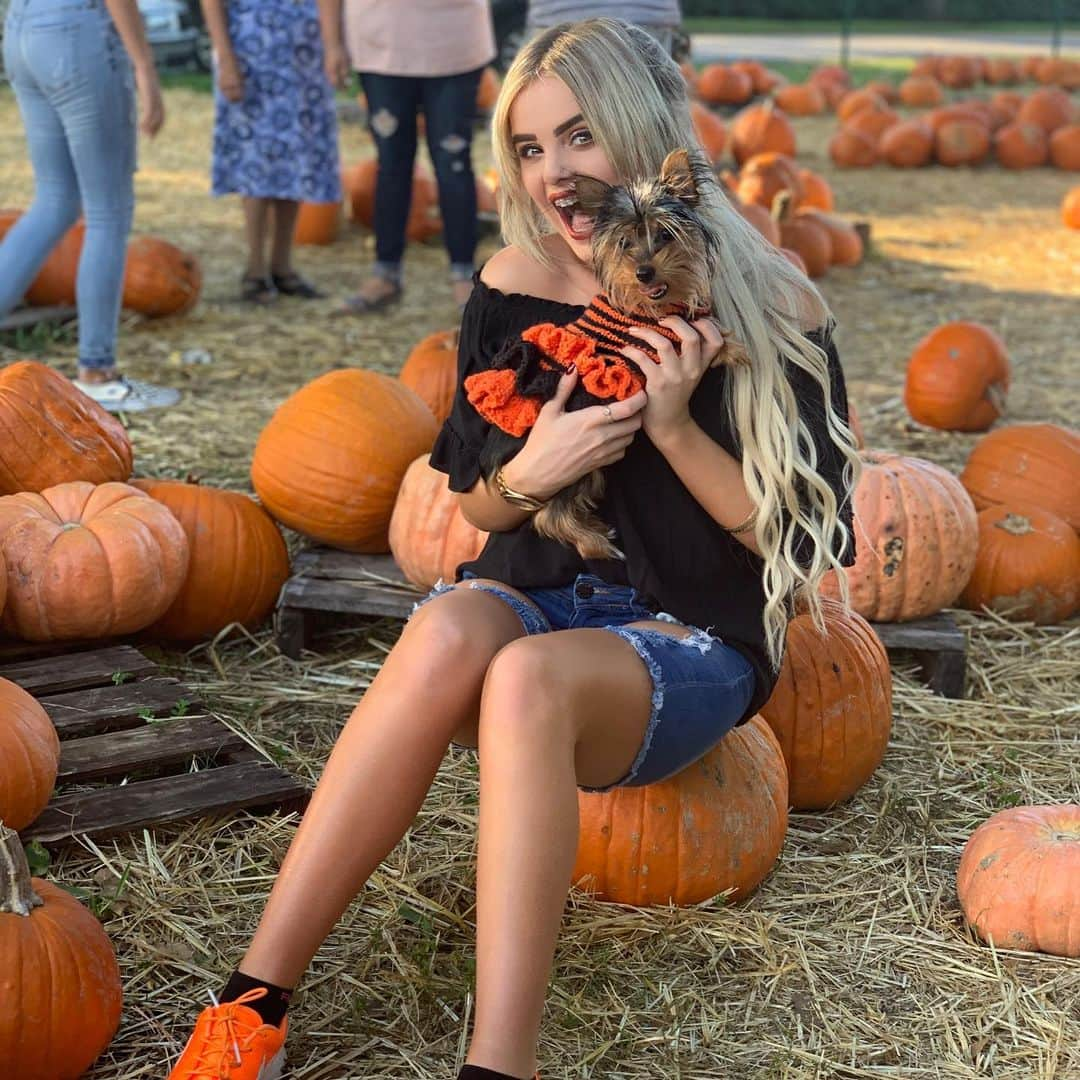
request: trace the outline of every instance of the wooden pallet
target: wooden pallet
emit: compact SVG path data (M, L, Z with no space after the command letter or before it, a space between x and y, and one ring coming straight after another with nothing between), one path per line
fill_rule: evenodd
M302 781L272 764L250 744L201 707L197 694L175 679L163 676L156 664L129 645L114 645L87 651L0 663L0 676L14 682L38 699L52 720L62 741L57 789L42 815L20 834L26 842L61 843L80 835L103 837L158 824L223 813L248 807L302 809L309 794Z
M408 584L391 556L353 554L315 545L299 553L293 561L294 572L281 591L275 616L276 642L283 653L296 660L308 642L314 619L325 613L407 618L416 602L426 594ZM918 657L924 680L932 690L952 699L965 696L966 636L948 612L941 612L925 619L902 623L869 623L888 651L909 651Z
M14 311L0 321L0 332L12 331L33 326L46 321L54 321L61 322L68 321L77 317L77 310L74 306L61 305L57 306L25 307Z

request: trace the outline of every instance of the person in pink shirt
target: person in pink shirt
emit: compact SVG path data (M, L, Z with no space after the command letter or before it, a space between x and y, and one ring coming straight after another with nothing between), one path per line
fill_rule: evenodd
M471 292L477 234L476 184L470 156L476 97L482 70L497 55L488 0L410 0L404 3L388 3L384 0L319 0L327 73L336 86L344 85L351 69L357 71L367 100L369 129L375 141L379 166L375 197L376 259L366 280L344 302L342 313L362 315L386 308L401 299L406 232L417 143L417 113L423 111L427 143L436 174L454 298L462 307Z

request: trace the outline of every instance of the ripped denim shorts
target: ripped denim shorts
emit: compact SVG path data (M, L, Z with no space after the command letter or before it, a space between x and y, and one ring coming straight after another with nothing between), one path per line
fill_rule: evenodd
M715 746L743 716L755 688L754 669L742 653L701 629L693 628L690 636L681 639L655 630L624 625L645 620L680 621L661 611L658 615L642 604L634 588L610 584L593 575L580 573L572 584L561 587L520 590L532 604L492 584L474 586L500 598L515 611L528 635L567 629L596 628L607 630L623 638L633 647L647 668L652 681L651 712L643 742L627 775L604 788L580 785L582 791L601 792L624 786L641 786L658 782L683 770ZM413 610L455 586L441 582ZM477 577L466 570L464 580Z

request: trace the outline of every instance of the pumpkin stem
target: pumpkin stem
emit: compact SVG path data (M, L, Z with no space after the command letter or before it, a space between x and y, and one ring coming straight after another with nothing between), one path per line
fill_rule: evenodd
M1028 518L1022 515L1014 513L1008 513L1004 518L994 523L996 528L1000 528L1016 536L1024 535L1035 531Z
M1003 384L999 383L991 383L986 388L984 396L992 406L999 416L1004 416L1006 411L1006 393Z
M0 913L28 916L33 908L41 905L45 902L33 891L28 863L17 833L0 822Z
M773 200L771 210L771 215L776 222L782 223L788 220L793 201L793 196L790 189L785 188L777 192Z

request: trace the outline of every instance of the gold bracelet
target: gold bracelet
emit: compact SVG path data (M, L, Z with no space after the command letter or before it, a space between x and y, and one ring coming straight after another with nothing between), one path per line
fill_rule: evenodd
M757 518L757 509L755 508L747 518L737 526L725 530L732 534L737 534L745 532L755 527Z
M502 466L495 473L493 478L499 494L504 500L517 508L532 512L538 511L546 504L546 500L540 500L510 488L504 480Z

